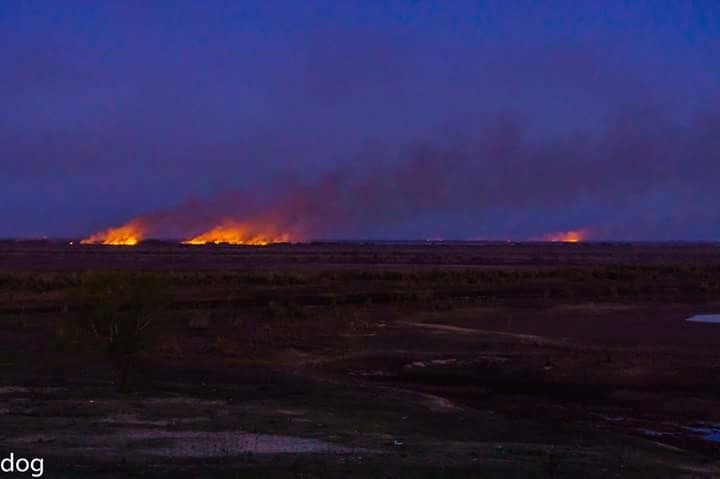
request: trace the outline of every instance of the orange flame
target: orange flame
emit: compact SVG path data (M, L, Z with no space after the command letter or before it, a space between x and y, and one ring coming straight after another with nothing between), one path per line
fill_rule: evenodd
M81 240L81 244L93 244L116 245L133 246L138 244L145 236L146 228L144 224L138 220L133 220L122 226L107 229L92 235L85 239Z
M549 234L542 237L543 241L559 242L574 243L585 241L590 237L590 231L587 229L582 229L578 230L572 230L568 231Z
M200 244L222 244L245 245L253 245L262 246L274 243L280 243L289 242L291 239L290 235L286 233L279 234L266 232L262 233L256 231L257 227L253 227L247 224L239 223L231 220L227 220L222 224L210 230L183 242L185 244L199 245Z

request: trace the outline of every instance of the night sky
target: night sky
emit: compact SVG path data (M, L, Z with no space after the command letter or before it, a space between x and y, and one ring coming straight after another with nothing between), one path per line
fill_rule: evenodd
M0 237L77 237L142 216L158 219L156 236L186 236L223 218L267 217L301 227L307 237L401 239L531 239L556 231L590 228L595 239L720 240L720 4L717 0L415 1L76 1L0 1Z

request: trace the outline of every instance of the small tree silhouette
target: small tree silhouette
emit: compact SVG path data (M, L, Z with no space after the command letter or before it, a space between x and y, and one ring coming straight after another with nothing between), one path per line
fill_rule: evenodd
M155 329L151 326L170 302L166 287L157 276L146 274L133 274L118 272L89 273L69 299L70 309L74 323L82 339L100 342L90 346L98 346L104 351L114 370L118 387L122 391L127 391L129 375L139 355L150 346Z

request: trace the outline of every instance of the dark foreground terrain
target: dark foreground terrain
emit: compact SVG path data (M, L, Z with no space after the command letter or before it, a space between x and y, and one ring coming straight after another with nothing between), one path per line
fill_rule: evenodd
M720 313L720 247L716 245L556 244L324 244L259 247L187 246L157 243L128 248L9 241L0 244L0 458L11 451L20 456L45 458L45 478L189 477L194 478L441 478L445 477L490 478L720 478L720 325L684 321L695 313ZM76 295L98 271L114 271L128 282L149 275L162 282L169 299L155 319L146 345L134 355L126 389L119 391L115 367L92 336L77 334Z

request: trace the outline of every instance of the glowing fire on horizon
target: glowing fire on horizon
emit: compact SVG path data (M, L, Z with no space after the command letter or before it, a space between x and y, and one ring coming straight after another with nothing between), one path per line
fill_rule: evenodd
M590 238L590 231L587 229L581 229L579 230L573 230L549 234L542 237L542 241L558 242L575 243L585 241Z
M184 244L196 245L209 244L221 244L262 246L275 243L287 243L293 239L289 233L277 233L271 228L265 228L249 223L242 223L232 220L227 220L221 224L209 230L182 242ZM81 244L92 244L134 246L146 238L149 229L143 221L136 219L121 226L107 229L94 234L87 238L80 241Z
M94 234L87 238L80 241L81 244L96 244L111 245L134 246L138 244L145 237L146 228L143 223L137 220L133 220L124 225L114 228L109 228Z
M279 234L266 232L259 232L254 228L249 225L232 221L227 221L222 224L210 230L183 242L185 244L197 245L206 244L218 244L247 245L264 246L270 244L291 242L290 234L284 233Z

